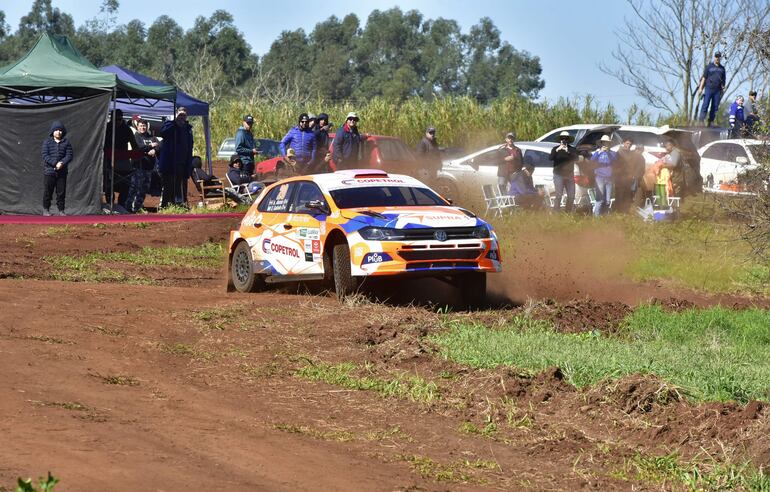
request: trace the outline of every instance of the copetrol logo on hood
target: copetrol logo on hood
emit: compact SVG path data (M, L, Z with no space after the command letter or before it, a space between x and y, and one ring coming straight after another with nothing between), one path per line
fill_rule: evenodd
M296 249L283 245L274 243L269 238L263 240L262 247L262 251L266 254L276 253L296 258L300 258L299 253Z
M403 184L406 182L402 180L394 178L363 178L359 179L349 179L341 180L340 183L347 186L359 184Z

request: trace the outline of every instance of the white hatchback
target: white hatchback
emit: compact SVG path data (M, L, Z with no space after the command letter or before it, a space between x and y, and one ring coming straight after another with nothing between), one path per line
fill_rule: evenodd
M718 190L723 185L732 185L737 183L739 174L757 167L759 160L766 159L770 154L770 142L750 139L735 139L731 140L720 140L712 142L702 147L699 151L701 158L700 170L706 190L713 189Z

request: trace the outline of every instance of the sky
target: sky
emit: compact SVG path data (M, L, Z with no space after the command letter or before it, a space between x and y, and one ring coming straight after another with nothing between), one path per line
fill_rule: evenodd
M501 39L509 42L514 48L540 57L546 88L540 92L541 99L555 100L559 97L580 97L589 93L603 104L612 102L622 120L632 102L649 109L634 90L600 71L598 66L601 61L612 62L611 53L618 43L616 31L632 13L627 1L618 0L593 0L580 2L572 0L514 0L510 1L488 0L394 1L379 0L361 1L341 0L300 4L274 1L219 0L215 2L191 2L187 0L134 0L120 1L117 21L120 25L138 17L148 28L158 16L168 15L185 29L191 28L197 16L209 17L216 9L224 9L233 15L235 24L257 55L264 55L282 31L302 28L309 33L315 25L333 15L341 18L350 13L355 13L363 23L373 9L385 10L396 6L405 11L415 9L421 12L425 18L444 18L457 20L464 34L483 17L490 17L501 33ZM53 6L73 16L76 28L98 14L102 0L52 0ZM33 0L13 0L0 8L6 13L6 21L15 33L21 18L29 12ZM325 8L306 8L312 5L318 6L323 4Z

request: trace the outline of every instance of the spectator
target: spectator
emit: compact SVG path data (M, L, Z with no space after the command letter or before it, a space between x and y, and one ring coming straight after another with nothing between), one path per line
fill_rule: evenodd
M328 163L331 161L331 155L329 147L329 132L332 126L327 113L321 113L317 116L315 129L313 129L316 141L316 157L310 172L313 173L323 173L329 171Z
M155 169L160 143L156 137L152 136L149 130L148 122L140 118L133 120L137 127L134 148L143 153L143 157L135 162L128 193L127 210L134 213L142 209L145 197L149 191L152 175Z
M593 212L594 216L599 216L604 212L609 211L612 202L613 188L613 181L612 170L618 157L616 152L610 150L611 140L608 135L603 135L600 140L601 147L592 153L591 160L596 166L594 170L595 182L595 202Z
M359 118L356 112L350 112L347 116L344 124L337 132L333 142L333 159L337 170L346 169L352 169L358 166L361 158L362 147L362 143L366 138L360 134L358 127Z
M665 140L664 144L667 154L662 160L662 165L670 171L671 188L672 196L680 197L680 203L684 201L685 184L684 179L683 165L680 151L676 148L673 140L669 138Z
M133 133L123 119L123 111L117 108L113 113L115 130L114 147L114 166L115 181L113 184L113 169L112 165L113 153L113 121L108 122L105 137L105 157L103 167L103 185L106 202L108 206L112 204L114 199L113 192L118 192L118 204L126 209L131 176L133 170L128 151L135 141Z
M250 183L253 177L242 169L242 158L237 154L232 154L229 165L230 168L227 172L228 179L233 186Z
M506 134L504 143L500 148L500 159L498 163L497 175L499 188L503 189L511 184L514 178L514 174L522 170L523 163L521 150L515 144L515 135L512 131Z
M431 126L426 129L426 131L416 148L416 152L421 175L419 177L426 180L434 179L441 168L441 160L438 143L435 135L436 131L435 127Z
M191 125L187 121L187 111L185 107L178 107L174 120L164 122L161 131L161 136L163 140L158 167L162 178L163 188L160 207L166 207L173 204L185 206L186 200L186 182L192 171L193 134Z
M731 104L729 111L729 138L736 139L742 137L745 123L744 108L743 104L745 99L740 94L736 99L734 103Z
M298 125L289 131L280 142L280 148L282 155L286 156L288 147L295 149L297 163L300 168L299 172L304 175L307 171L309 166L315 161L316 151L316 140L315 135L310 126L310 120L307 113L301 113L298 118Z
M704 93L702 106L700 112L699 121L704 122L708 110L708 126L711 126L717 114L719 104L725 88L726 80L726 70L721 64L721 53L717 51L714 55L714 61L709 63L706 67L699 83L698 91Z
M255 164L255 157L258 152L256 142L253 135L252 130L254 119L250 114L243 117L242 126L236 131L235 139L236 153L240 156L244 172L250 174L254 174Z
M637 144L633 148L632 154L628 156L629 162L628 161L629 174L632 180L631 186L633 203L639 208L644 204L646 196L646 192L644 184L644 177L646 170L646 162L643 154L645 150L643 145Z
M746 131L750 137L753 137L757 124L761 121L759 114L759 109L756 98L757 92L752 89L749 93L749 97L744 106L744 113L746 117L745 123L746 127Z
M618 158L615 162L613 173L615 199L614 208L621 211L628 211L633 201L634 193L634 178L633 174L634 162L640 155L632 150L633 140L630 136L623 139L622 147L618 150Z
M655 204L660 208L668 208L668 197L672 190L671 173L664 165L664 161L660 160L654 166L654 170L656 177L654 195L656 198Z
M552 148L549 159L554 162L553 179L555 191L555 198L553 206L554 211L560 211L561 205L561 197L566 191L566 203L565 208L567 212L571 212L574 207L575 191L574 168L579 156L576 148L569 143L574 139L569 132L564 131L559 134L560 143Z
M43 171L44 177L43 216L51 216L50 207L54 189L56 190L56 199L58 211L58 215L65 215L66 180L68 171L68 166L73 157L73 148L66 136L66 129L60 121L54 121L51 126L49 135L42 144Z

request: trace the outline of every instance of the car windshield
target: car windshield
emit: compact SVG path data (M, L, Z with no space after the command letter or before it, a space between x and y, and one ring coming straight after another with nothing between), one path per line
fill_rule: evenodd
M348 188L334 190L329 193L339 209L344 209L370 207L413 206L425 206L448 205L444 200L430 189L405 186L374 186L370 187Z
M619 130L615 132L620 135L622 139L631 138L635 145L642 145L646 147L662 147L663 137L652 132L636 131L629 131Z

